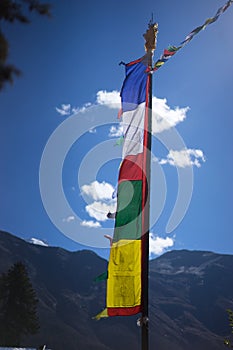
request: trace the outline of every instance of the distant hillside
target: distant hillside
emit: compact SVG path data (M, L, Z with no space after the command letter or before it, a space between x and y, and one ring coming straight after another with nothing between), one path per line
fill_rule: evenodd
M39 314L41 325L40 331L36 336L26 338L23 346L37 347L42 344L46 344L53 350L97 350L140 349L140 330L136 325L137 316L131 317L115 317L97 321L91 318L105 306L105 282L96 283L92 280L107 269L107 262L91 251L69 252L60 248L34 245L5 232L0 232L0 273L6 272L13 263L20 260L26 264L30 277L39 299ZM181 250L169 252L150 262L150 339L151 349L162 350L220 350L224 348L223 339L229 333L229 329L226 308L233 308L233 256L216 254L207 252Z

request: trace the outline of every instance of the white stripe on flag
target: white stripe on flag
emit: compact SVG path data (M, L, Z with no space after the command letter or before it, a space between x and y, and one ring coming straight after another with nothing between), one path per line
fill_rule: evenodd
M124 112L122 117L123 121L123 127L124 141L122 155L123 160L127 155L136 155L143 152L143 144L144 126L145 104L145 102L143 102L135 109L131 111Z

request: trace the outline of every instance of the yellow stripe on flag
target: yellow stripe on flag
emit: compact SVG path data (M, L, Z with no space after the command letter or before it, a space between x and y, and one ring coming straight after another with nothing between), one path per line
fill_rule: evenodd
M136 306L141 305L141 240L122 240L112 244L111 250L108 269L107 292L107 308L132 307Z

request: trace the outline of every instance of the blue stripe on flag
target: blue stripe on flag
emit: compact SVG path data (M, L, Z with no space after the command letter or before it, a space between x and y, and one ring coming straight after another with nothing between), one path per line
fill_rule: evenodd
M146 67L142 60L137 60L139 61L132 62L126 65L126 76L121 90L122 112L130 111L136 109L139 104L145 102L146 96L146 86L147 78Z

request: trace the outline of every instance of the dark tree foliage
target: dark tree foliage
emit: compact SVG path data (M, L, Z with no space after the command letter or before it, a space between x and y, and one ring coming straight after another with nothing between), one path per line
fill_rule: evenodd
M46 3L42 4L37 0L0 0L0 23L6 21L12 23L17 21L26 24L30 23L30 13L35 12L41 15L45 15L50 16L50 5ZM13 65L7 62L9 49L9 44L1 29L0 30L0 91L4 87L7 82L13 83L14 76L19 76L21 72L18 68Z
M231 333L233 334L233 311L230 309L228 309L226 310L228 314L229 324L229 325L231 329ZM233 344L231 340L232 339L226 338L228 339L224 339L224 345L225 345L230 348L233 348Z
M38 301L36 295L29 278L25 265L21 262L17 262L11 267L7 273L2 275L0 279L0 344L3 346L20 346L23 336L27 334L35 334L39 329L39 322L37 314L37 305Z

